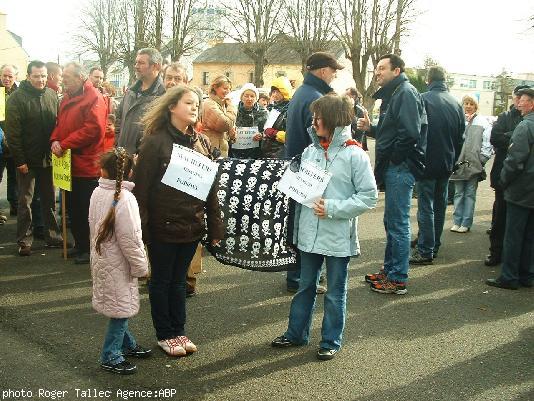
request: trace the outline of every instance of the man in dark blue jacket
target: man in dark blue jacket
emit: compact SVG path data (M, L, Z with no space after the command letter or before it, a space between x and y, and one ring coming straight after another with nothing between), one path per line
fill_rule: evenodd
M501 113L498 117L492 128L490 141L494 148L495 152L495 156L490 175L490 184L495 192L495 198L492 211L492 220L490 234L490 252L487 256L484 263L488 266L497 266L501 261L504 235L506 223L506 203L504 197L504 191L501 186L500 181L500 174L503 167L503 163L506 158L512 134L514 130L522 120L521 112L517 108L520 96L517 93L522 89L530 88L526 85L520 85L514 89L512 98L513 104L508 111Z
M416 178L421 178L424 171L426 140L427 118L423 100L418 92L409 82L404 72L404 62L398 55L387 54L379 58L375 73L375 77L380 88L374 95L375 99L381 99L379 122L377 126L371 126L367 112L364 118L358 119L357 128L369 132L370 137L376 137L375 152L375 176L378 185L385 188L385 203L384 222L387 238L383 270L375 274L366 275L365 280L371 284L371 289L377 292L403 295L407 293L406 284L408 277L410 249L410 211L412 194Z
M523 117L523 121L519 123L513 132L508 151L500 176L500 185L503 190L506 203L506 223L503 250L502 268L500 276L495 279L489 279L485 282L491 286L515 290L520 286L532 287L534 282L534 88L527 88L517 91L520 98L518 107Z
M306 62L307 75L305 75L303 84L296 90L289 104L287 113L286 134L286 138L284 148L286 158L290 158L302 154L303 150L312 142L307 130L312 124L312 115L310 110L310 106L312 102L333 91L329 84L336 78L336 71L345 68L336 61L334 56L329 53L323 52L316 52L309 56ZM287 290L295 293L298 289L300 274L300 266L297 260L297 270L287 272Z
M425 171L422 178L417 182L418 204L418 210L417 215L419 231L417 245L410 259L410 264L432 264L433 258L437 256L444 224L447 204L447 196L449 179L462 148L465 125L465 119L462 107L454 97L449 94L445 79L445 73L442 67L430 67L427 75L428 91L422 94L428 116L428 128L425 164Z

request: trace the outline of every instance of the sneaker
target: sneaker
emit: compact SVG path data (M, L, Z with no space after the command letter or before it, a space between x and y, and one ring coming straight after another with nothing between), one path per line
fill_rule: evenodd
M421 255L417 249L414 249L414 250L411 255L409 261L410 264L425 265L433 264L433 258L431 257L425 257Z
M2 213L0 213L0 225L6 224L5 223L7 220L7 216Z
M148 349L143 347L138 344L134 348L129 350L123 354L124 356L140 358L146 358L150 356L152 352L151 349Z
M372 274L369 274L365 275L365 280L366 282L371 284L375 282L379 282L384 280L388 277L387 276L384 270L385 269L380 269L380 271L376 273Z
M469 227L461 226L457 229L458 230L455 232L459 233L466 233L470 231L470 228Z
M371 290L381 293L403 295L407 293L406 284L402 282L391 281L386 279L380 282L375 282L371 284Z
M504 281L499 278L496 279L487 279L486 282L487 285L499 288L513 290L518 290L520 284Z
M451 233L452 232L458 232L458 229L461 227L455 224L450 228Z
M197 348L195 344L190 341L187 336L179 336L174 339L185 349L186 353L190 353L197 352Z
M125 360L124 361L116 364L104 363L100 364L101 368L105 370L110 372L119 374L124 375L134 374L137 370L136 366Z
M287 287L287 292L293 294L294 294L298 291L298 287Z
M329 360L333 359L336 354L339 351L334 349L320 348L317 353L317 359L322 360Z
M30 256L31 254L31 246L25 245L20 245L19 248L18 252L19 256Z
M158 341L158 344L168 355L173 356L185 356L187 353L185 349L183 348L182 344L178 342L175 338L170 338L172 339L169 339Z
M327 290L326 286L320 285L318 285L316 289L316 294L317 294L321 295L326 293L327 291Z
M289 340L288 338L283 335L277 337L271 342L271 346L277 348L283 348L297 345Z

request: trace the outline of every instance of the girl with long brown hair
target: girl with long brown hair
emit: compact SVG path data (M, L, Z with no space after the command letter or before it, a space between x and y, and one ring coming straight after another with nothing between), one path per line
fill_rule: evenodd
M163 177L169 165L174 144L190 149L212 159L213 155L209 139L204 135L195 131L193 127L197 121L200 102L198 94L191 88L184 85L178 85L170 89L153 103L142 120L144 133L135 170L135 194L139 205L142 222L143 238L147 245L151 268L151 277L149 288L152 318L159 346L170 356L183 356L197 350L196 346L185 334L186 311L185 304L187 271L200 240L206 232L204 216L206 213L208 237L216 244L224 234L217 198L213 186L205 202L162 182Z
M91 236L91 270L93 281L93 290L92 305L96 311L110 318L101 356L101 367L105 370L120 374L134 374L137 367L126 360L124 356L139 357L148 357L151 351L138 345L128 328L128 319L139 312L138 278L148 275L148 264L142 240L140 219L138 206L135 198L131 192L134 184L128 180L133 164L133 159L122 147L104 153L100 158L101 176L98 186L91 196L89 212L89 224Z

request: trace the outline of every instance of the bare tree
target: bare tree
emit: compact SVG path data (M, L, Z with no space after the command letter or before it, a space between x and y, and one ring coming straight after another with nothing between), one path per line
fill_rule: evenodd
M255 65L254 76L255 85L259 87L263 86L264 82L263 77L265 66L273 61L266 59L266 54L275 41L277 36L280 32L277 21L281 13L281 9L283 4L281 0L236 0L231 6L225 6L228 12L225 17L229 23L225 33L237 42L242 44L243 50L253 61Z
M172 35L170 43L170 52L172 61L178 61L184 55L189 55L201 45L205 40L205 36L203 32L209 29L206 25L208 19L200 17L200 14L195 14L195 9L200 6L199 0L172 0Z
M118 0L89 0L82 9L83 16L79 32L74 36L77 43L77 51L80 55L86 53L97 56L99 64L106 78L110 66L116 62L119 58L118 48L120 33L120 17L118 11Z
M336 0L338 4L339 20L335 23L336 36L342 43L346 56L351 62L356 86L363 96L365 106L370 109L374 102L372 95L376 89L376 84L373 80L367 85L367 76L369 63L376 67L379 57L384 54L394 52L400 54L400 40L406 33L407 27L415 13L415 0Z
M306 60L311 53L319 51L325 51L329 49L329 45L334 37L333 26L334 21L333 14L333 0L320 1L310 0L284 0L286 30L289 35L286 40L291 48L298 53L301 59L302 67L302 74L304 75L306 71L305 64Z

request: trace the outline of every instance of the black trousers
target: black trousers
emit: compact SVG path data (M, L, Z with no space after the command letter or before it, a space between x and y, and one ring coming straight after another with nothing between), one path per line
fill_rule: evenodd
M497 189L495 191L495 199L492 211L492 220L490 238L490 247L489 249L491 254L500 259L502 255L504 237L505 233L507 208L504 198L504 191Z
M71 222L71 231L75 241L75 246L78 251L82 253L89 253L90 247L90 235L88 218L90 199L93 191L98 185L98 178L72 177L72 192L66 192L66 206Z

